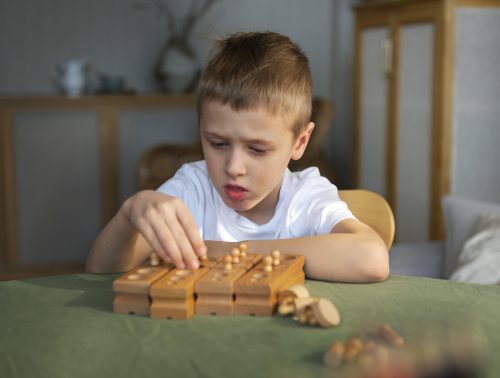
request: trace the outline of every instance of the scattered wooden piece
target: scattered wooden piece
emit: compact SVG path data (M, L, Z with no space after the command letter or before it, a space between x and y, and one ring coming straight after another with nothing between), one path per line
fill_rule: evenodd
M346 348L342 341L336 341L329 345L324 355L324 363L329 367L333 368L337 368L341 366L344 360L344 356Z
M315 302L311 304L312 311L320 326L324 328L328 328L340 325L341 317L339 312L335 305L329 300L325 298L320 298Z
M386 324L382 324L381 326L380 324L378 331L380 335L385 340L392 346L397 348L401 348L405 346L405 340L398 334L388 325Z

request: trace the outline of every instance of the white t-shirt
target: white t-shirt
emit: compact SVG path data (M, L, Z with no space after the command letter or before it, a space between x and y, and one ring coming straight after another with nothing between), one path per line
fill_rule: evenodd
M207 240L231 241L254 240L265 240L291 238L329 233L336 223L344 219L355 218L345 204L339 198L336 186L320 175L318 169L314 167L306 169L300 172L291 172L287 167L283 180L276 209L272 219L264 224L257 224L225 205L210 179L207 170L205 160L192 163L184 164L174 176L158 188L159 192L165 193L182 199L189 209L198 225L202 239Z

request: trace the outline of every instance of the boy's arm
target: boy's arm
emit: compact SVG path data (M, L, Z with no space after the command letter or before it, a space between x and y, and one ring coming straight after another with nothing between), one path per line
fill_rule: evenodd
M374 230L360 221L353 219L346 219L337 223L330 234L287 239L267 240L252 240L246 241L249 251L260 251L265 253L274 249L286 254L302 254L305 258L305 273L308 278L329 281L352 282L375 282L385 280L389 274L389 259L386 245ZM219 253L227 253L240 243L228 243L211 241L206 243L210 254Z
M118 212L100 233L92 246L86 262L86 271L94 273L113 273L129 271L130 270L144 261L152 250L150 246L146 243L144 239L131 224L121 208Z
M178 268L198 268L198 256L206 254L206 248L201 238L195 221L185 204L178 198L153 191L141 191L127 199L113 219L109 222L99 235L93 245L87 259L86 270L89 272L104 273L128 271L145 260L153 249L162 259L173 262Z

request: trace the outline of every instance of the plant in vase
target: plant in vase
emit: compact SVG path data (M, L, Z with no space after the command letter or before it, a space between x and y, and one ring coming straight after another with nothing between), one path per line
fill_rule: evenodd
M166 22L167 33L167 37L160 50L154 68L154 74L162 89L168 93L187 93L191 92L195 89L200 76L201 70L196 53L191 44L191 36L194 28L197 23L203 16L218 0L192 0L186 16L181 19L177 18L167 2L160 0L150 0L143 4L152 5L157 12Z

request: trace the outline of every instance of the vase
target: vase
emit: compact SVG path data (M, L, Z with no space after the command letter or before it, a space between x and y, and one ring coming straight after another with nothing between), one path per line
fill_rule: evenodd
M196 57L191 48L185 44L180 45L171 43L163 52L159 60L156 72L157 78L159 79L161 88L164 92L176 94L193 92L196 88L201 72L200 66Z

